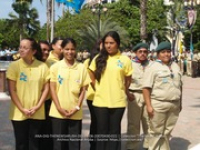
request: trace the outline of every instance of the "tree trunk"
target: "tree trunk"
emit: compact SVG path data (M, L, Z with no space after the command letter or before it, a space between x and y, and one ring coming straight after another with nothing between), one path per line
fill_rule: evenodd
M145 42L147 38L147 0L140 0L140 15L141 13L140 18L141 21L140 22L140 37L143 42Z
M20 42L23 38L23 25L21 29L20 27Z
M47 41L51 42L50 41L50 34L49 36L50 31L50 27L51 13L51 0L46 0L46 8L47 12L46 13L47 17L46 30L46 37Z

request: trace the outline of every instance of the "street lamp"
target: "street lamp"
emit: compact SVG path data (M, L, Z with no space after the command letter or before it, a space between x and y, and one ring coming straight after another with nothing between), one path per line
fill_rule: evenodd
M195 9L196 6L200 5L200 0L185 0L184 3L185 9L187 10L188 18L188 26L190 30L190 48L191 56L191 60L193 60L193 48L194 50L193 45L193 38L192 29L196 21L197 13L197 11Z
M100 35L100 30L101 26L100 28L101 18L101 12L106 12L108 9L106 7L102 7L102 0L98 0L98 5L92 7L92 9L91 9L93 13L97 13L98 15L98 38L99 40L101 36Z

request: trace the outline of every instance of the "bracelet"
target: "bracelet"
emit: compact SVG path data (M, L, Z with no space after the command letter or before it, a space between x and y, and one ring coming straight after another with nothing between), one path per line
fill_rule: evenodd
M80 108L79 106L75 106L75 107L79 112Z

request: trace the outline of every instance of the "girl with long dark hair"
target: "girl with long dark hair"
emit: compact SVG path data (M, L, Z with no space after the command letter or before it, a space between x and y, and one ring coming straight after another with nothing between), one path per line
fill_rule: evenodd
M120 38L117 32L113 31L109 31L102 39L103 47L98 56L92 61L90 66L92 82L95 89L95 94L93 102L94 110L97 120L97 143L96 150L121 150L121 144L120 140L121 134L121 121L127 102L127 98L126 94L129 94L128 89L130 84L132 71L131 60L126 56L121 55L121 53L119 49L120 45Z

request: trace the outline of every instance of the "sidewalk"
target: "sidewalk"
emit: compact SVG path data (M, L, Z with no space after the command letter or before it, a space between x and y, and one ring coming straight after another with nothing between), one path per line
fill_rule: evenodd
M179 119L175 128L173 132L172 133L172 137L170 142L171 148L171 150L188 150L194 147L200 143L200 88L200 78L192 78L184 76L183 79L183 110L181 111ZM8 119L9 105L9 100L4 100L0 97L0 150L14 150L14 137L11 123ZM86 104L84 101L84 105L83 108L84 114L82 130L82 135L83 137L87 137L89 133L90 115ZM126 134L127 122L126 111L125 113L122 122L122 134ZM89 150L89 143L90 142L86 141L82 143L81 150ZM125 141L123 141L122 144L122 150L125 150ZM193 150L197 150L199 149L195 149Z

